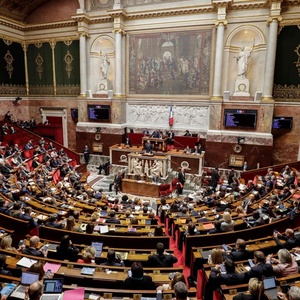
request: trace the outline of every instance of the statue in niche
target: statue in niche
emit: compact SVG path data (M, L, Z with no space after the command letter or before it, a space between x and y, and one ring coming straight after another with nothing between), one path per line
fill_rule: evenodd
M253 50L254 44L254 40L253 43L252 47L242 47L241 50L236 58L237 59L238 67L238 77L239 79L243 79L247 78L247 74L249 63L249 59Z
M108 77L110 66L110 60L107 54L108 53L100 52L100 65L101 75L101 79L108 79Z

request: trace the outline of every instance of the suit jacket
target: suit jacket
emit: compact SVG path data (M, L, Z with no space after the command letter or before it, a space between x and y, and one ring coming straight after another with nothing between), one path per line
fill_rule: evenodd
M150 144L146 143L145 145L145 149L144 149L147 153L151 153L153 149L153 147L151 143Z
M44 254L40 251L34 248L26 246L25 249L22 250L22 253L28 255L42 257L44 257Z
M254 277L260 279L258 280L262 280L262 277L269 277L274 276L274 273L272 265L268 263L264 263L263 262L259 263L250 269L248 272L244 273L246 283L247 282L248 282L250 278Z
M206 287L205 295L205 299L213 299L212 294L213 296L213 291L220 288L220 286L224 284L228 286L233 285L239 284L244 281L244 274L240 274L236 272L227 274L221 274L214 268L212 268Z
M250 256L249 252L246 250L240 250L232 249L232 252L231 250L230 254L226 257L233 260L234 261L239 261L248 259Z
M124 282L123 283L122 289L137 290L155 290L155 285L153 281L151 276L145 275L141 278L138 278L138 279L130 277L126 278Z
M257 300L259 299L258 296L249 294L248 292L246 293L247 292L243 292L238 294L233 297L233 300ZM260 300L269 300L269 297L265 294L263 294L260 298Z
M177 262L178 260L175 256L168 254L158 255L160 254L152 254L154 255L149 255L148 259L148 263L150 267L173 267L173 264Z
M182 184L183 186L185 182L185 176L183 172L179 172L178 175L178 182Z
M111 218L106 219L105 223L117 224L121 224L120 220L113 217Z
M285 248L289 250L291 250L295 247L296 247L300 246L300 240L298 238L294 237L287 239L284 240L287 240L283 243L282 244L277 236L275 239L277 245L281 248ZM284 237L280 237L282 240L282 238L284 239Z

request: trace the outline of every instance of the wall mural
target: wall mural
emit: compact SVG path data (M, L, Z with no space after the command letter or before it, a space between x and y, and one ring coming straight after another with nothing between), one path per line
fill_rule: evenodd
M212 40L212 31L208 28L208 30L153 33L155 34L129 35L129 93L134 94L178 94L209 95L209 87Z

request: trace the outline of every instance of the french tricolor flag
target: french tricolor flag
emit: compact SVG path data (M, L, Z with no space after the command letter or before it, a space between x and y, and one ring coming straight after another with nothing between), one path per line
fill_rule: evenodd
M169 125L172 126L174 122L173 115L172 105L170 106L169 121Z

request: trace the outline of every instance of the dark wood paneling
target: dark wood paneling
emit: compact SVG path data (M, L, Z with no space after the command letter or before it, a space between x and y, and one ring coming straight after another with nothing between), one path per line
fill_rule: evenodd
M224 143L212 142L206 141L206 150L204 160L205 158L204 166L214 166L222 168L229 168L228 164L229 160L229 156L232 154L236 154L233 149L234 144L230 143ZM272 165L272 155L273 147L271 146L252 145L242 144L242 151L238 154L244 156L251 170L252 169L256 168L257 163L259 162L261 167Z
M77 152L83 152L84 147L87 143L92 152L94 142L101 143L103 143L103 155L109 155L109 147L113 145L121 143L125 139L125 135L107 134L101 133L101 139L97 141L95 139L95 133L77 132L76 135L76 139L77 143L76 144L76 148Z

